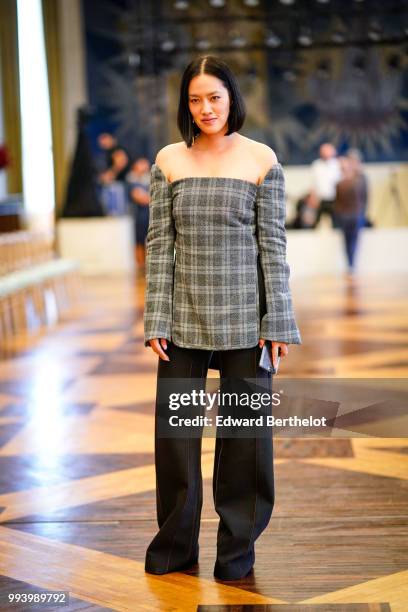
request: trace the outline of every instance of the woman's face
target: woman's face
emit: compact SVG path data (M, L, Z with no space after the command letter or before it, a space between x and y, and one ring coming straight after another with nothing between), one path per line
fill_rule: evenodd
M199 128L203 133L210 134L215 134L222 130L226 125L230 108L230 100L228 90L220 79L211 75L203 74L193 78L190 82L188 91L189 97L189 107L192 117Z

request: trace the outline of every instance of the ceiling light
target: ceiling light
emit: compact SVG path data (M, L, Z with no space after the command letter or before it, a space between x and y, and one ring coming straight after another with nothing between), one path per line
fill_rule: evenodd
M311 34L311 32L309 28L302 28L297 39L299 44L303 46L308 46L312 45L313 41Z
M185 10L189 8L189 2L186 0L176 0L174 3L174 8L178 10Z
M198 39L195 44L196 48L200 50L205 50L210 48L211 46L210 40L202 38L204 39Z
M133 67L135 66L139 66L141 61L141 58L139 53L130 53L128 57L128 62L129 66Z
M345 33L339 30L334 32L333 32L331 36L331 40L335 43L340 44L344 43L346 39Z
M265 38L265 42L266 46L273 48L276 48L280 46L282 42L280 38L275 34L275 33L271 32L267 34Z
M170 39L167 39L163 41L162 42L160 45L161 50L166 52L170 52L174 50L176 46L175 42L174 41Z
M245 38L241 35L236 35L232 37L230 41L231 43L234 47L241 48L245 46L247 42Z
M368 32L368 38L373 42L377 42L381 40L381 29L379 25L375 24L370 27L370 28Z

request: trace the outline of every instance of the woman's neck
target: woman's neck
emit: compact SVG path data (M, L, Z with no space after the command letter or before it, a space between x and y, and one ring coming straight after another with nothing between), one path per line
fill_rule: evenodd
M231 148L239 138L239 135L235 132L227 136L223 133L211 134L206 134L202 132L195 138L193 148L197 151L217 153L221 153Z

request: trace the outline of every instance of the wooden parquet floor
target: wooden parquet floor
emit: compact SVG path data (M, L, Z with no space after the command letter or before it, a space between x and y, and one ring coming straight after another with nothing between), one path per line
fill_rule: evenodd
M280 437L274 443L276 500L270 524L257 543L254 573L241 581L223 583L212 578L218 518L213 508L211 485L214 439L203 439L204 506L201 525L199 566L182 573L153 576L144 573L144 552L156 530L153 440L157 357L143 345L143 305L144 283L142 278L91 278L85 280L83 302L69 320L34 337L20 337L2 347L0 371L0 610L55 610L61 608L7 603L6 594L66 591L71 595L68 610L163 610L312 612L408 612L408 469L407 412L392 415L392 436L381 435L388 418L367 410L357 435L312 438ZM280 377L341 379L358 378L393 384L406 394L408 373L408 278L377 275L348 281L340 275L292 281L295 306L304 345L290 348L288 357L281 363Z

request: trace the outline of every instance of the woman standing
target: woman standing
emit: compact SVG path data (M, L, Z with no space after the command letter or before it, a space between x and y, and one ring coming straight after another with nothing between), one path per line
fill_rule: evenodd
M226 64L215 56L203 56L191 62L182 75L177 124L184 140L161 149L152 168L150 218L147 240L145 328L145 345L150 346L159 357L157 379L157 398L166 387L166 379L195 380L204 388L208 369L216 355L221 379L267 378L272 376L257 366L265 340L271 340L273 364L277 363L278 349L283 357L287 355L289 343L300 344L301 340L292 309L286 253L284 176L274 152L267 146L244 137L239 132L245 120L245 107L236 79ZM269 523L274 501L273 455L272 437L224 438L217 435L213 479L214 505L220 518L214 576L224 580L240 579L251 571L255 558L254 542ZM156 399L155 449L158 532L148 547L145 567L147 572L159 574L185 569L198 561L198 540L202 502L201 438L161 437L158 431L158 420L169 416L167 403Z

